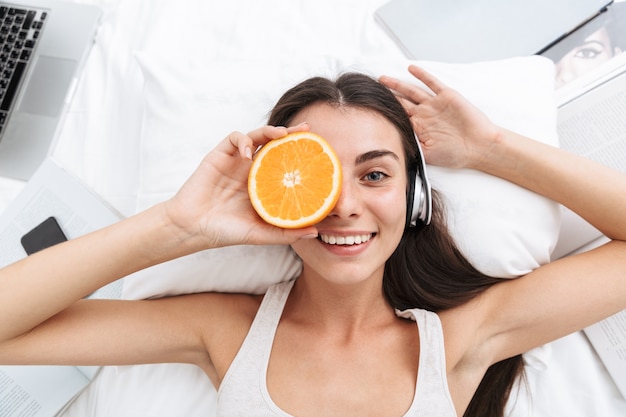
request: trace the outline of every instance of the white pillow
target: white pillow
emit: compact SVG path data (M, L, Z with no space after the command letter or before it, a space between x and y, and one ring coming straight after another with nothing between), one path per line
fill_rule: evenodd
M205 154L232 130L247 131L262 125L276 100L287 88L312 75L334 76L344 70L360 70L376 76L383 73L414 81L406 70L409 62L405 60L394 62L372 58L356 58L342 61L305 57L271 60L261 67L241 60L194 68L173 64L147 54L137 56L145 78L141 174L138 202L141 209L171 196L191 173ZM517 277L549 261L558 234L560 211L557 204L512 184L476 171L447 169L430 167L429 172L434 187L443 193L447 200L452 234L466 255L484 273L500 277ZM458 90L485 112L494 122L552 145L557 145L552 62L541 57L526 57L486 63L462 64L420 63L444 82ZM215 249L188 256L141 272L127 279L124 291L125 298L135 299L202 291L221 291L263 293L269 284L297 276L301 265L288 246L245 246Z

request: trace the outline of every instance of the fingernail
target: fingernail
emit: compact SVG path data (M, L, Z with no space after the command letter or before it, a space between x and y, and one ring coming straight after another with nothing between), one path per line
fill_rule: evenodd
M309 233L311 234L307 234L301 237L301 239L313 239L317 238L318 234L316 233Z
M252 159L252 152L250 147L249 146L245 148L245 154L246 158L251 159Z

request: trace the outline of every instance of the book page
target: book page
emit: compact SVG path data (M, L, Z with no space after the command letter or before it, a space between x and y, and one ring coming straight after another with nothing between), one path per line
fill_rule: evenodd
M622 395L626 398L626 310L585 329L585 333L609 372L616 384Z
M626 173L626 71L605 82L593 90L561 107L558 112L558 131L561 148L579 154Z
M557 128L561 147L569 151L586 157L626 173L626 54L622 53L559 89L555 95L559 104ZM622 395L626 398L626 310L586 328L583 332L588 338ZM553 259L592 249L608 241L600 232L570 210L564 208L562 228L559 238L559 242L553 254ZM626 22L626 15L622 15L620 19ZM617 6L623 9L626 4Z
M51 366L1 366L0 371L0 417L51 417L55 415L88 384L89 380L77 369L73 367L61 366L57 367Z
M558 110L558 121L557 128L561 148L586 157L625 173L626 173L626 67L625 64L618 73L614 73L605 79L593 89L563 104ZM558 244L553 253L553 260L568 254L602 235L599 231L577 215L564 207L562 226Z

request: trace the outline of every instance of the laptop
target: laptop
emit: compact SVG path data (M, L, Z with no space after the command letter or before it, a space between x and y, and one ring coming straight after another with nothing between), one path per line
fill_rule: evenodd
M66 107L77 84L80 71L93 44L102 12L97 6L53 0L15 0L10 2L0 1L0 176L28 180L47 156L60 125Z
M605 10L612 0L392 0L375 11L375 18L396 41L410 59L460 63L495 60L540 53L580 26Z

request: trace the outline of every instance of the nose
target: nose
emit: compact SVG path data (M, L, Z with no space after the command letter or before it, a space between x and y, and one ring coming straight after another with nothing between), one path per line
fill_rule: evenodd
M328 216L343 219L355 218L361 215L363 211L363 202L359 190L359 186L352 181L344 179L342 185L342 189L336 204Z
M573 73L569 71L565 70L561 70L557 75L556 80L556 86L557 88L571 81L575 78Z
M571 63L569 63L566 56L566 58L562 59L557 66L556 71L556 75L555 79L556 83L556 87L560 87L562 85L567 83L575 78L574 70L572 67Z

